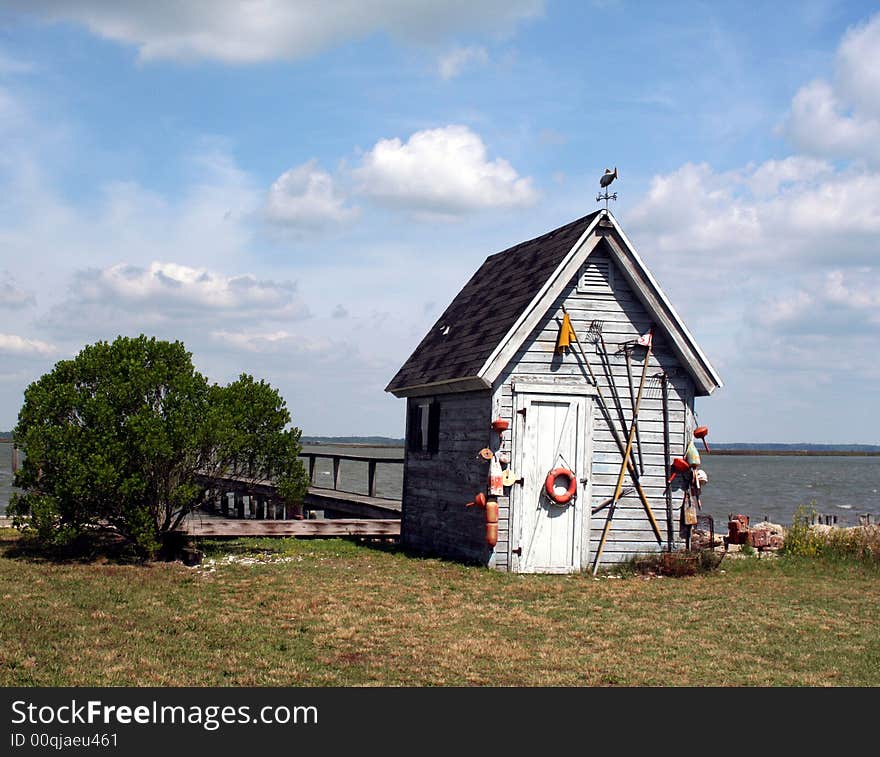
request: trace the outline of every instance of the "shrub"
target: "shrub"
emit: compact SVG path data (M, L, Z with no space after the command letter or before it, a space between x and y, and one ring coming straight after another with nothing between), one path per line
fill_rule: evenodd
M631 559L628 564L629 569L636 573L668 576L675 577L689 576L712 571L720 564L723 554L710 549L701 550L683 550L638 556Z
M822 540L816 530L810 527L816 516L815 502L799 506L795 514L791 525L786 534L783 550L784 554L796 555L807 557L816 557L821 554L822 546Z
M814 502L808 506L802 506L797 510L791 527L786 536L784 550L785 554L845 561L856 561L880 564L880 526L873 526L850 528L833 528L827 531L811 526L816 514Z
M16 444L26 453L14 483L25 492L14 497L9 509L19 527L29 526L39 540L59 545L94 527L112 528L132 541L145 556L154 553L165 538L179 526L184 517L200 504L203 493L199 475L234 475L247 481L273 477L283 497L296 501L307 490L307 477L300 459L300 430L288 427L291 418L283 400L272 387L245 374L228 386L211 385L196 371L182 343L160 341L143 336L87 345L74 359L61 361L49 372L28 387L14 434Z

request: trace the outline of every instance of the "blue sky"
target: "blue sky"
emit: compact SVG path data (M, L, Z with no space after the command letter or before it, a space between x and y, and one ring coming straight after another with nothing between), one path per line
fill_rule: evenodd
M593 211L598 177L609 164L619 166L617 218L726 382L714 397L697 401L698 415L717 441L878 442L880 347L880 14L872 3L703 3L363 0L320 4L300 2L13 0L0 3L0 406L0 428L13 427L26 384L91 341L142 332L184 340L200 370L218 382L248 371L280 388L305 434L403 434L403 402L383 393L384 386L455 293L486 256Z

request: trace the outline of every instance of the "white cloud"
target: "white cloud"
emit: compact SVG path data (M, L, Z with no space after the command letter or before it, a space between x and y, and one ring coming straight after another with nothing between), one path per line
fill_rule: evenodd
M857 264L874 261L877 251L877 236L880 232L880 174L852 169L835 172L825 164L798 157L769 162L737 171L716 173L706 164L686 164L672 173L654 177L647 194L629 214L628 224L639 237L650 239L652 248L676 257L665 259L666 263L692 254L711 255L713 272L744 264L762 267L778 267L796 259L799 265L820 265L828 258L830 244L839 263Z
M319 361L333 356L344 357L347 350L340 349L338 344L331 339L291 333L285 330L270 332L262 332L218 330L211 332L210 337L213 342L236 351L259 354L275 354L312 359Z
M773 159L766 161L753 170L743 179L754 197L766 198L774 196L782 190L786 191L804 184L833 174L833 167L826 161L798 155L794 155L780 160Z
M880 115L880 13L863 24L849 30L840 44L837 57L836 77L841 90L852 103L861 111L876 117Z
M22 60L14 57L0 49L0 75L15 75L32 73L34 70L34 65L28 61Z
M768 300L750 314L753 319L782 333L825 333L843 335L859 335L867 331L873 336L880 325L880 271L864 267L853 271L831 270L819 275L808 276L799 282L799 287Z
M153 262L147 268L121 263L104 269L83 271L77 274L71 288L72 299L79 303L118 304L127 308L153 308L164 315L178 317L183 314L210 316L223 311L243 317L258 313L262 318L301 318L308 314L297 294L294 282L276 282L258 279L250 274L229 277L201 268L166 262Z
M801 88L794 97L784 130L799 148L809 153L833 158L862 159L875 166L880 166L880 13L862 25L848 30L837 51L834 81L818 79Z
M51 21L78 23L104 38L137 46L141 60L215 59L233 63L249 63L279 59L298 59L342 43L382 31L408 42L432 43L459 32L505 32L518 22L541 14L544 0L338 0L321 4L306 0L265 0L243 3L238 0L156 0L120 0L110 3L100 0L20 0L13 4L22 11Z
M453 78L462 73L464 69L470 65L485 65L488 61L488 55L486 49L481 46L471 46L467 47L457 47L441 57L438 63L438 70L441 77L446 80Z
M415 132L405 143L397 138L380 140L363 158L362 163L354 172L360 191L383 204L439 215L457 215L482 209L533 205L539 198L530 178L521 178L509 162L501 158L489 160L482 138L465 126L450 125L445 127Z
M346 224L358 215L357 208L346 207L344 198L337 189L331 175L319 168L315 159L282 173L270 187L266 204L266 214L269 220L275 223L303 229L317 229L336 224Z
M7 272L4 271L0 273L0 308L13 309L19 309L31 305L35 303L35 298L33 294L20 288L13 277Z
M800 89L793 100L787 126L787 134L803 151L828 157L863 158L874 164L880 163L880 121L862 115L857 111L847 113L845 107L830 84L822 80L817 80Z
M6 334L0 333L0 353L16 356L38 356L43 357L52 355L56 352L56 348L52 345L46 342L40 340L27 338L12 334Z

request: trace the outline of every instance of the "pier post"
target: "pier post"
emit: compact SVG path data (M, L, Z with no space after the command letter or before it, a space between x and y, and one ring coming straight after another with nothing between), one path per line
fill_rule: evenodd
M370 460L368 463L368 490L369 496L374 497L376 496L376 469L377 465L375 460Z
M341 461L339 456L333 456L332 460L333 468L333 486L334 490L339 490L340 486L340 465Z

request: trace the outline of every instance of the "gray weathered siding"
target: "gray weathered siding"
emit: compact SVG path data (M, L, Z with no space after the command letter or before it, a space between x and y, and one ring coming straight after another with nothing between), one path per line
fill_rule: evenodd
M485 510L476 507L466 508L466 502L473 501L475 493L487 491L488 465L477 453L490 443L491 393L487 390L480 392L453 393L436 396L440 403L440 436L438 453L432 454L406 451L402 521L402 539L404 546L411 550L469 562L493 564L493 552L485 544ZM498 550L503 548L506 561L507 545L505 530L503 546L499 538ZM408 399L408 411L414 399Z
M584 382L584 375L573 353L555 357L554 348L565 306L609 405L616 427L620 427L599 357L587 335L590 321L604 321L603 333L610 356L614 382L618 389L627 423L631 416L628 378L623 356L613 354L620 343L635 339L650 328L652 320L619 271L615 271L613 294L579 294L574 279L498 379L492 399L493 413L512 421L512 382L533 381L559 383ZM648 368L648 376L663 370L669 375L670 444L672 456L682 455L694 424L693 413L694 382L682 367L663 334L655 333L654 348ZM642 401L639 424L645 468L642 485L666 540L666 506L663 494L667 462L663 457L662 401L658 392ZM614 517L601 562L607 564L624 561L633 554L657 551L659 547L637 495L633 494L623 500ZM612 495L622 458L598 404L594 407L593 456L590 475L593 505ZM606 509L591 518L590 562L597 547L606 514ZM677 540L681 490L677 479L673 491L673 535ZM508 567L509 548L499 540L494 565L502 570ZM636 387L641 374L644 349L638 348L632 355L633 380ZM504 435L504 450L512 455L510 433ZM508 533L509 523L499 522L499 532ZM599 249L592 254L595 258L605 254ZM513 535L512 547L516 547L518 535ZM502 508L506 520L510 508Z

